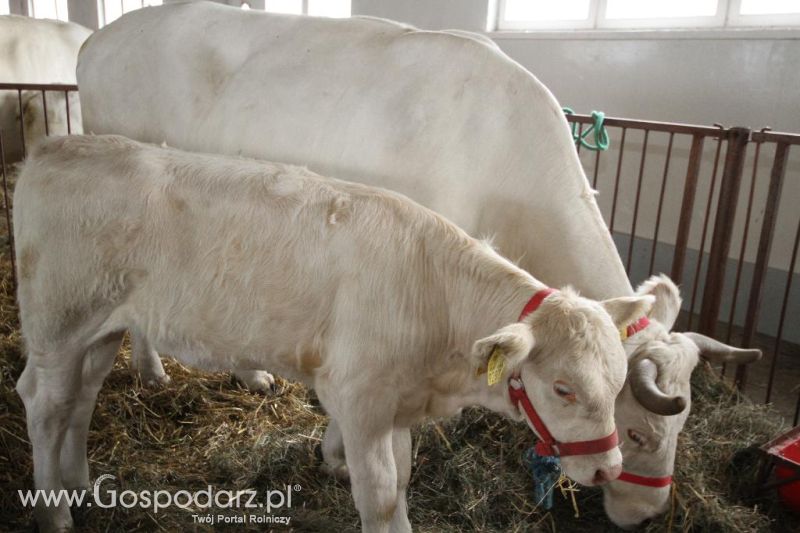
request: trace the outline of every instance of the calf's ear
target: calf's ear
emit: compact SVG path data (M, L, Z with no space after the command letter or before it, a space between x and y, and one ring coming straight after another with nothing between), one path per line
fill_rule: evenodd
M471 356L474 365L478 370L486 369L490 357L497 348L499 353L504 359L505 368L512 370L519 366L531 352L535 343L532 331L530 326L522 323L514 323L500 329L493 334L474 343Z
M655 297L651 295L642 295L638 296L623 297L606 300L601 303L612 319L615 325L619 328L625 327L648 313L655 301Z

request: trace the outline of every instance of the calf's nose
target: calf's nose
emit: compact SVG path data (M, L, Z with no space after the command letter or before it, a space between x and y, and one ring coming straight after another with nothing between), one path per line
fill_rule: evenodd
M619 477L621 473L622 469L622 465L615 465L608 468L601 468L596 471L592 482L596 485L601 485L609 482Z

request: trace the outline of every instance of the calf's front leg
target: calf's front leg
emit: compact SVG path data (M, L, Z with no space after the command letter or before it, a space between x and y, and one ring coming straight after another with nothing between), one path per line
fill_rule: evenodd
M362 424L346 422L342 421L342 432L353 497L361 519L363 533L389 533L397 508L397 472L393 450L393 431L391 427L366 427Z

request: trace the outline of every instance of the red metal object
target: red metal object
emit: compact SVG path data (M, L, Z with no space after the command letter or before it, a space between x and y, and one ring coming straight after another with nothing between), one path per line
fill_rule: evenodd
M765 486L777 488L779 496L785 505L794 511L800 513L800 425L760 447L767 455L774 466L775 481Z

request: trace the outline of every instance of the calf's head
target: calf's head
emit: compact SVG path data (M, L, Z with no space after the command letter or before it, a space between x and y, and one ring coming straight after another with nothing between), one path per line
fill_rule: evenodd
M701 357L713 362L748 363L761 357L760 350L745 350L731 347L697 333L669 333L678 315L681 301L678 289L666 276L654 276L638 289L636 293L653 295L656 300L649 316L650 326L626 340L624 344L629 356L628 378L616 402L616 421L620 439L624 473L619 479L604 486L604 504L607 515L617 525L625 528L632 527L665 511L669 504L670 480L674 466L678 434L682 429L690 411L690 380L692 372Z
M619 335L619 329L648 311L653 301L653 296L636 296L597 302L582 298L568 288L545 298L536 310L516 323L506 326L490 336L476 342L473 348L474 363L478 368L491 366L493 357L503 357L502 377L488 389L511 418L531 421L510 399L508 384L511 377L524 386L524 393L554 439L562 444L600 439L614 433L614 402L624 383L627 365L625 353ZM578 482L587 485L601 484L616 478L621 469L622 457L618 447L586 454L562 456L562 466L566 474Z

